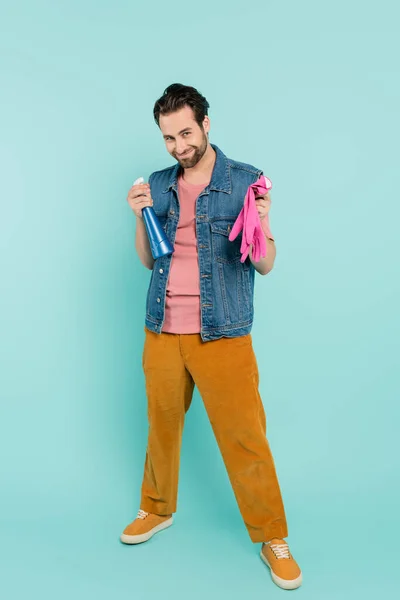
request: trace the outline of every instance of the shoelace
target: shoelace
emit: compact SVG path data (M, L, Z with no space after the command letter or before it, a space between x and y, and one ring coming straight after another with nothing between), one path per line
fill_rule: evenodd
M137 518L140 519L145 519L149 514L149 513L141 509L138 511Z
M270 546L275 555L278 559L289 559L290 557L289 548L287 544L271 544Z

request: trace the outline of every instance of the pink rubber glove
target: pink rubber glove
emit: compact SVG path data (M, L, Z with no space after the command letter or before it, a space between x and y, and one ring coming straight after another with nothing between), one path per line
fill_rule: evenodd
M267 250L265 235L257 209L255 198L256 195L265 195L272 187L272 183L266 176L261 175L257 181L249 186L244 201L244 205L235 222L229 235L229 240L232 242L243 229L242 240L240 250L242 254L241 261L243 263L249 254L251 244L253 245L252 258L257 263L261 258L266 256ZM266 223L265 229L269 232L269 223ZM268 219L268 214L263 220Z

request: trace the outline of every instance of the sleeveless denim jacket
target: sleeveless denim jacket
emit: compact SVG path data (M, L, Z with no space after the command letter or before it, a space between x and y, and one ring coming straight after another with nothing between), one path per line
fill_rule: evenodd
M216 158L210 182L199 195L196 201L196 228L200 286L201 328L200 336L204 342L218 339L222 337L236 337L248 334L252 329L254 311L253 307L255 270L249 258L243 263L240 262L241 254L240 249L242 233L233 241L228 240L229 233L243 206L245 196L249 185L255 182L263 172L248 164L231 160L215 145L211 144L216 153ZM177 181L181 168L178 164L152 173L149 178L153 207L170 241L174 245L179 218L179 205ZM173 255L159 258L154 263L146 300L146 311L145 326L152 331L160 334L164 322L166 290Z

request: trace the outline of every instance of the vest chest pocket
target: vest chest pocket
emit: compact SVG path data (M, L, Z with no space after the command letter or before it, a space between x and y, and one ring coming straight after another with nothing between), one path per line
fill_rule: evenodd
M242 238L242 234L239 234L234 241L229 241L229 235L232 229L235 219L231 220L219 220L210 223L212 244L214 257L218 262L229 264L240 262L241 256L240 246Z

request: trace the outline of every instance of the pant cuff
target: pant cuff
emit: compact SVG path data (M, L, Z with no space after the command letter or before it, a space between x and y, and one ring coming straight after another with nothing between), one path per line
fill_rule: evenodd
M276 524L275 526L267 529L253 530L248 532L253 543L267 542L273 538L278 538L282 539L288 537L288 530L285 524L280 525Z
M147 512L161 516L166 516L176 512L176 506L170 507L164 503L160 502L152 501L148 499L142 499L140 506L141 509Z

